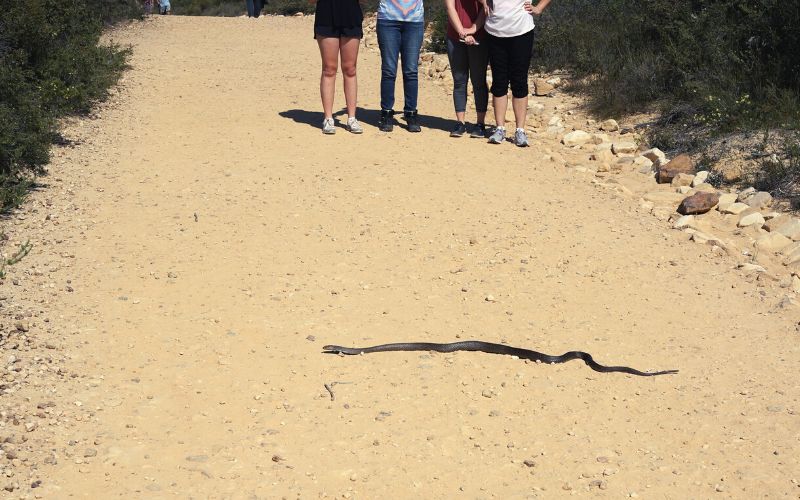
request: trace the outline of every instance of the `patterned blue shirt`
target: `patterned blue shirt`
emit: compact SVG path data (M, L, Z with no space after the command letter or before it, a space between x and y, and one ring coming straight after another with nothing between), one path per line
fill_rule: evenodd
M423 22L424 18L424 13L423 0L380 0L380 4L378 10L378 20L384 20L414 22Z

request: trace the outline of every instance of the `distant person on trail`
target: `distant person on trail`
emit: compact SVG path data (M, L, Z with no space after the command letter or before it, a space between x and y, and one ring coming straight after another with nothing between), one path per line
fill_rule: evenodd
M161 15L166 15L171 13L171 5L169 0L158 0L159 2L159 10Z
M247 6L248 17L259 18L260 14L266 3L266 0L246 0L246 8Z
M341 59L344 91L348 117L346 127L349 132L359 135L364 131L356 118L357 102L357 82L356 69L360 40L363 36L362 24L363 14L358 0L318 0L316 6L314 34L319 46L322 62L322 68L320 82L320 91L324 114L322 129L323 134L334 134L336 130L333 115L333 105L335 90L335 85L339 59Z
M144 0L144 10L146 15L151 15L153 11L154 1L156 0Z
M478 138L485 138L485 117L488 105L488 88L486 80L488 61L488 51L483 28L486 16L482 6L478 0L445 0L448 18L447 37L446 41L448 57L453 80L453 98L457 122L450 134L451 137L461 137L467 132L465 117L467 98L467 82L471 79L477 115L476 124L469 137Z
M528 146L527 134L524 128L528 101L528 75L534 39L534 24L533 15L540 15L549 4L551 0L539 0L535 7L527 0L481 0L488 15L485 24L493 82L491 88L496 127L488 141L493 144L501 144L506 140L505 115L508 104L508 89L510 84L513 98L512 104L516 125L514 143L520 147Z
M384 132L392 132L394 123L395 84L397 73L398 57L402 64L404 99L403 113L409 132L420 132L417 107L418 95L418 62L424 34L424 13L423 0L380 0L377 17L377 34L381 57L381 69L380 98L381 114L378 128Z

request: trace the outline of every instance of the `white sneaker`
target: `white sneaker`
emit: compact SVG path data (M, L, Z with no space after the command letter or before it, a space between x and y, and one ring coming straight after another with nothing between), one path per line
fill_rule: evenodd
M505 140L506 136L506 132L504 127L496 127L494 131L489 138L488 142L492 144L502 144Z
M336 133L334 118L324 118L322 126L322 130L323 134L331 135Z
M346 127L348 131L354 134L359 134L363 133L363 128L355 117L352 116L348 118Z

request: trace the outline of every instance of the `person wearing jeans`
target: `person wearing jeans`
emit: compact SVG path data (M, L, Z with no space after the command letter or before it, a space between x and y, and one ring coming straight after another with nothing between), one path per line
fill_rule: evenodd
M470 136L476 138L485 138L485 119L488 103L488 90L486 79L488 60L488 52L483 29L485 15L478 0L445 0L448 18L447 36L446 40L448 57L453 78L453 99L457 122L450 134L451 137L462 137L466 132L465 116L467 100L467 80L471 79L477 114L476 125Z
M264 7L266 2L263 0L246 0L246 4L248 15L248 17L258 18L261 12Z
M399 57L403 76L404 103L403 114L410 132L420 132L417 111L418 85L418 62L424 34L424 13L423 0L380 0L377 19L377 34L381 57L381 116L378 129L385 132L391 132L394 124L395 85Z
M533 19L533 14L540 15L551 0L539 0L535 7L527 0L493 0L491 7L485 4L487 0L481 0L488 14L485 27L489 49L489 56L493 80L491 88L496 125L496 129L490 137L489 143L500 144L506 140L505 115L507 108L509 83L512 91L512 104L516 125L514 143L521 147L529 146L527 136L524 128L527 110L529 88L527 81L534 38L533 32L535 25Z

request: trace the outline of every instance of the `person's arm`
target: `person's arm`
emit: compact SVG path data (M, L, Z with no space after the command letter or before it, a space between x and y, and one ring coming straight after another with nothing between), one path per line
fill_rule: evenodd
M551 0L539 0L536 6L531 8L531 13L535 15L541 15L548 5L549 4Z
M463 40L468 34L461 22L455 7L455 0L445 0L446 9L447 11L448 19L450 23L458 34L459 38Z

